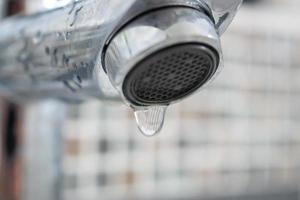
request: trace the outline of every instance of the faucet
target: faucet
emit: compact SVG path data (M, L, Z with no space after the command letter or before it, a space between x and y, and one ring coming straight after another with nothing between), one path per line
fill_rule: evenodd
M232 21L243 0L99 0L75 0L63 7L23 17L17 16L6 19L0 23L0 94L12 100L18 102L25 102L32 99L51 98L59 99L69 102L80 102L88 98L94 98L104 101L122 101L134 110L136 119L140 129L145 135L153 135L160 131L163 125L165 113L168 106L182 100L203 88L215 78L222 68L223 62L220 38Z

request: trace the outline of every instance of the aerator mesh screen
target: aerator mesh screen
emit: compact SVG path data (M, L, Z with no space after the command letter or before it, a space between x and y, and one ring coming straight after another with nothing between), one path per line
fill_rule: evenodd
M132 103L139 105L146 105L169 104L174 101L178 100L192 93L208 81L216 71L219 60L218 54L212 48L202 44L179 44L181 45L172 46L156 52L140 61L128 74L125 79L123 86L123 91L126 98Z

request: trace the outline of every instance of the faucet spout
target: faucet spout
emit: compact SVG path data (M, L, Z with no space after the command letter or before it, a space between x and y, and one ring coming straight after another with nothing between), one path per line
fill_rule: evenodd
M0 24L0 92L17 101L22 101L34 98L56 98L71 102L80 102L87 98L93 97L102 100L122 100L136 111L140 111L137 116L138 121L154 133L161 129L167 106L182 100L200 90L213 80L223 66L223 59L220 38L233 19L242 0L125 0L88 0L84 1L74 1L66 6L48 12L44 12L25 17L14 17L6 20ZM153 116L159 120L153 121Z

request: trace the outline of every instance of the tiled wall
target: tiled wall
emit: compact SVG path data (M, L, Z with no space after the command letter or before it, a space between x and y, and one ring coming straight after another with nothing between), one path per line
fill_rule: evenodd
M270 21L263 15L272 16L272 9L264 11L261 19L256 15L257 7L248 7L242 10L234 24L223 38L225 61L225 67L217 79L207 88L198 94L169 109L164 130L154 138L143 137L137 130L131 110L119 104L108 104L97 102L91 102L78 107L74 106L69 108L69 117L63 128L65 144L63 165L64 169L64 199L82 199L86 200L103 199L129 199L142 197L179 198L217 196L234 196L243 194L288 191L298 190L300 169L300 111L299 100L300 90L299 68L300 37L285 30L281 31L269 29L270 23L276 23L277 15ZM264 29L263 22L268 26ZM249 26L244 24L250 21Z

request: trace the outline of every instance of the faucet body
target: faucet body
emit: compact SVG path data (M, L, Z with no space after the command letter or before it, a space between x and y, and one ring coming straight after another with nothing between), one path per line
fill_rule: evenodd
M140 16L142 17L153 11L165 8L186 8L201 13L211 26L210 29L204 24L199 33L204 33L206 29L214 31L207 31L206 37L196 38L198 43L203 38L203 43L214 39L213 45L219 55L219 65L222 65L222 56L219 38L230 24L243 0L125 0L86 0L84 1L75 1L64 7L23 17L17 16L6 19L0 23L0 94L18 102L35 99L46 98L54 98L72 102L77 102L92 97L102 100L117 100L126 99L122 93L122 86L118 85L115 74L120 67L110 65L118 63L124 65L129 64L122 62L110 62L116 51L122 50L118 39L128 35L127 31L131 27L137 27L136 24L146 26L142 19L138 22L134 21ZM164 31L183 20L181 11L171 11L170 16L179 16L180 20L175 19L173 24L165 18L159 18L159 14L155 15L157 19L150 18L151 24L147 22L147 26L156 27L162 30L161 26L167 27ZM143 52L154 48L144 46ZM190 30L180 30L186 33L192 32L193 25ZM194 26L201 26L202 20ZM127 50L134 47L127 45ZM192 21L193 17L185 17ZM137 38L144 38L140 34ZM173 41L177 44L176 37ZM146 15L145 19L150 20ZM189 38L189 36L180 38ZM138 39L137 43L141 43Z

